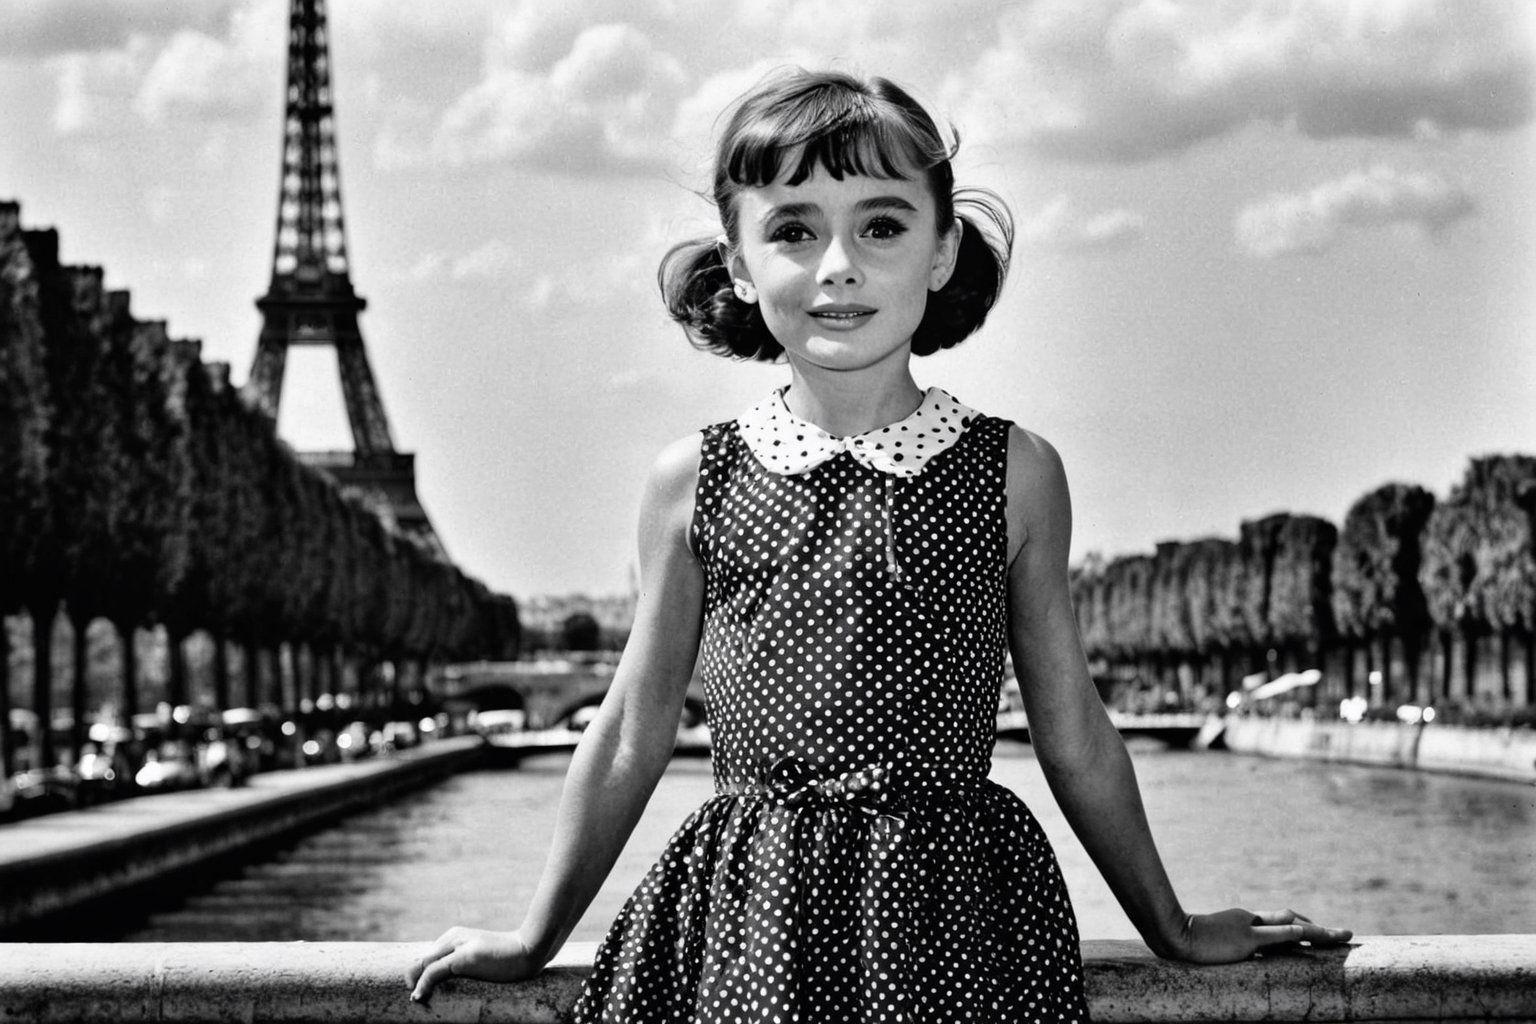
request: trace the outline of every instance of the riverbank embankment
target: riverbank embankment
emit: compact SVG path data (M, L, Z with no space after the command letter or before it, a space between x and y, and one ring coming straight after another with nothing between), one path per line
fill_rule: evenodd
M1307 718L1232 716L1226 718L1220 741L1229 751L1281 758L1299 758L1365 765L1396 767L1536 784L1536 729L1475 727L1418 722L1349 722Z
M331 822L351 812L389 800L403 792L439 781L483 757L484 746L477 737L463 737L437 741L381 758L254 775L245 786L149 796L9 823L0 829L0 936L37 920L154 883L172 875Z

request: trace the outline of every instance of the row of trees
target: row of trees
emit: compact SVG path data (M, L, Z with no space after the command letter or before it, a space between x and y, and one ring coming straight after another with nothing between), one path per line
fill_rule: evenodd
M56 231L22 230L18 205L0 202L0 616L26 611L34 631L34 709L45 723L51 719L51 636L56 615L68 615L76 638L73 709L77 745L84 725L85 636L92 620L109 619L121 637L124 715L138 708L134 630L155 624L172 640L170 703L187 701L181 642L195 630L254 652L302 645L314 654L305 663L334 667L339 655L368 663L515 656L519 635L516 605L383 522L374 512L345 497L329 477L306 465L275 435L274 424L244 401L222 364L203 364L198 342L169 340L164 323L134 319L126 292L104 290L101 269L60 265ZM9 650L0 650L0 723L7 717ZM225 657L216 658L215 703L229 707ZM45 728L43 763L54 761Z
M1155 553L1086 561L1074 571L1074 595L1085 648L1114 675L1199 680L1218 692L1231 692L1242 675L1267 669L1336 666L1331 674L1344 695L1368 695L1384 703L1492 697L1511 705L1536 705L1536 456L1506 455L1473 459L1462 482L1442 501L1416 485L1392 483L1368 492L1351 507L1341 528L1314 516L1278 514L1240 524L1240 536L1158 544ZM1374 671L1380 688L1365 686Z

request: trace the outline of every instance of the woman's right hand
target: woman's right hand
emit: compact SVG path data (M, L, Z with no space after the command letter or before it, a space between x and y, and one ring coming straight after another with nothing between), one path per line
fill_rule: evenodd
M453 926L436 940L426 954L412 963L406 972L406 980L412 988L411 1000L424 1003L439 983L450 977L459 976L498 982L509 982L531 977L542 969L544 963L535 957L529 945L518 931L501 932Z

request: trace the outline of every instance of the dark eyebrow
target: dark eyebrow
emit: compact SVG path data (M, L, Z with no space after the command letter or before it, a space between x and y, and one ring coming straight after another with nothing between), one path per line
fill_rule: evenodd
M819 208L816 204L807 202L793 202L770 208L761 219L762 223L788 218L793 219L812 217L820 212Z
M891 209L903 212L916 213L917 209L911 202L898 196L878 196L858 203L859 212L867 212L873 210Z
M861 213L877 210L893 210L910 213L916 213L917 209L911 202L899 196L890 195L873 197L859 202L856 209ZM806 218L820 214L820 209L816 204L807 202L794 202L771 208L762 219L763 223L784 218Z

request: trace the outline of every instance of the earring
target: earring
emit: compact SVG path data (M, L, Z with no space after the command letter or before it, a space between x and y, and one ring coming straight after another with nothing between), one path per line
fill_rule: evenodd
M745 283L737 282L734 287L735 293L740 300L750 304L755 302L755 293L751 286Z

